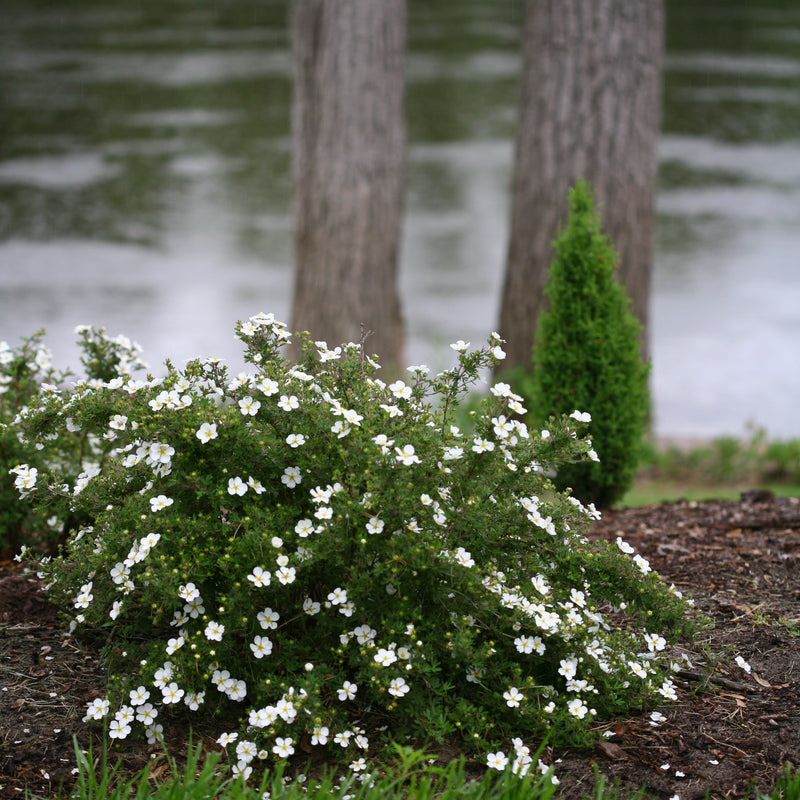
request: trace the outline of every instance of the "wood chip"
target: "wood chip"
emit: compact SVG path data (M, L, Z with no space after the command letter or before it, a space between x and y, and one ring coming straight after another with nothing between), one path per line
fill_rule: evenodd
M614 743L606 741L600 741L596 743L596 749L602 753L608 760L617 761L627 758L627 755L624 750Z

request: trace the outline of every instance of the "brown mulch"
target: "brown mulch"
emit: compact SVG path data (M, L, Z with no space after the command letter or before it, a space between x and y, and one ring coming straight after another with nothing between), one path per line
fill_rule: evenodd
M797 769L800 759L800 499L775 498L767 493L745 493L741 502L679 503L607 512L591 535L613 539L619 534L649 560L654 569L694 600L715 625L681 646L685 666L676 678L679 700L660 709L667 719L653 726L649 710L603 726L614 733L588 752L547 752L561 780L558 795L571 800L593 792L596 769L628 794L644 786L652 797L704 798L742 797L755 788L769 794L783 769ZM87 703L101 692L104 675L96 651L63 635L55 610L45 602L38 581L13 562L0 562L0 797L25 797L25 790L43 797L55 797L61 784L64 792L74 781L73 735L82 747L100 749L96 734L80 721ZM123 742L127 770L139 769L160 751L144 742ZM195 741L212 742L211 730L194 728ZM181 741L185 730L165 730L166 741ZM753 667L749 675L734 662L739 654Z

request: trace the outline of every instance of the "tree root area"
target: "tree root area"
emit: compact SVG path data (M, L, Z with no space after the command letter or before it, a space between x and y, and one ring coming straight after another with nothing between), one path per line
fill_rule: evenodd
M625 718L598 723L605 732L591 751L545 751L544 760L554 764L560 783L557 796L576 800L592 793L599 776L626 795L644 787L650 796L687 799L743 797L756 790L769 794L781 773L800 764L800 499L776 498L767 493L745 493L740 502L686 502L606 512L590 536L613 540L619 535L638 550L663 578L694 599L697 607L714 623L690 641L682 641L675 651L683 667L675 676L679 700L653 709L644 709ZM13 562L0 563L0 798L24 797L26 791L44 798L65 795L75 780L74 736L81 748L101 752L99 729L81 722L87 703L102 693L105 675L96 649L65 635L56 611L45 600L38 580ZM130 774L151 762L153 781L169 769L161 749L140 740L126 740L112 750L111 760L122 757L122 774ZM165 725L165 737L179 763L185 751L189 717ZM217 724L192 717L193 740L216 750ZM319 770L325 759L298 750L296 768ZM443 762L460 754L458 741L430 748ZM486 767L468 759L468 772L478 777ZM749 673L735 662L739 655L751 666ZM666 718L654 724L650 714L656 709Z

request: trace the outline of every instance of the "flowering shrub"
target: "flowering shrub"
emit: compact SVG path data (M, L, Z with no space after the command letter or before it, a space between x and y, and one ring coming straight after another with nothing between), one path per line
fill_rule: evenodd
M121 740L136 730L155 740L166 715L212 710L220 716L220 744L227 748L238 772L248 774L255 758L288 758L298 747L327 747L361 771L368 753L390 738L424 740L458 737L499 768L510 760L499 747L514 736L513 767L524 773L532 760L522 738L551 733L551 741L581 743L596 719L644 702L674 697L665 645L687 624L686 605L624 542L591 544L582 535L598 512L553 488L546 476L557 464L585 457L590 445L574 429L585 424L565 415L533 435L519 418L527 412L507 384L496 383L474 416L474 431L466 435L451 423L458 398L503 355L499 337L475 352L459 341L457 366L432 377L425 366L410 367L407 379L385 383L360 343L332 347L303 339L300 363L290 364L280 354L289 332L271 315L259 315L236 327L253 370L233 376L215 359L191 361L182 371L168 363L166 377L137 380L123 373L77 384L71 392L49 392L19 424L31 441L62 433L68 425L96 436L101 452L97 467L72 481L47 464L19 466L16 473L31 476L24 492L37 502L87 519L59 558L41 564L52 598L70 609L71 629L106 630L110 680L107 696L90 703L85 720L108 718L108 736Z
M46 404L46 395L56 391L72 374L68 371L58 371L52 366L50 349L44 344L44 330L26 338L16 350L4 341L0 342L0 553L12 554L31 545L52 549L63 538L64 520L47 514L46 503L37 508L14 502L18 492L23 498L36 483L37 469L17 466L30 459L31 446L18 424L26 418L32 408ZM35 444L37 461L57 470L65 478L72 481L83 471L97 469L96 460L101 451L91 435L68 422L63 429L38 438ZM110 337L102 330L81 326L77 330L82 355L81 360L88 376L95 381L141 368L145 365L138 356L139 346L123 337ZM68 521L77 522L72 515Z

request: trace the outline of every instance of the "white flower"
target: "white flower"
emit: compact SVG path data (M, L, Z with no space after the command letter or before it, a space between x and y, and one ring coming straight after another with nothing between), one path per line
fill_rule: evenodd
M225 689L226 695L232 700L238 702L244 699L247 693L246 685L243 680L235 680L231 679L230 685L226 684Z
M109 427L116 430L125 430L128 420L128 416L116 414L109 422Z
M303 611L310 616L315 615L321 611L321 606L318 601L314 601L310 598L306 597L303 603Z
M592 418L590 412L582 412L576 409L569 416L579 422L587 423L591 422Z
M549 594L550 588L545 578L542 574L538 574L532 578L531 581L534 587L540 594L545 595Z
M281 481L290 488L293 488L302 482L301 471L296 466L291 466L284 469L283 475L281 477Z
M465 342L462 340L458 340L458 341L449 345L451 349L457 352L464 352L469 348L470 344L469 342Z
M589 711L587 707L580 698L575 697L567 703L567 708L570 714L581 720Z
M269 572L264 570L262 567L258 566L254 568L252 573L247 575L247 579L253 583L257 587L267 586L270 585L271 576Z
M521 701L524 700L524 695L515 687L511 687L502 695L506 701L506 705L513 708L519 707Z
M286 437L285 441L290 447L295 448L302 446L306 442L306 438L303 434L293 433Z
M234 495L243 496L247 491L247 484L242 480L240 476L236 476L228 480L227 493L230 495Z
M260 401L255 400L249 395L239 401L238 405L239 405L242 415L247 416L255 416L258 412L261 406Z
M136 720L147 726L153 725L158 715L158 712L151 703L146 703L139 706L136 711Z
M242 740L237 744L236 751L238 759L248 765L256 756L258 751L254 742L246 740Z
M212 620L207 625L204 631L205 636L208 640L221 641L225 630L224 624L218 623Z
M191 582L187 584L179 587L178 595L187 602L190 602L200 598L200 593L194 583Z
M388 693L396 697L402 697L410 691L410 687L402 677L398 677L391 680L388 690Z
M617 546L623 553L627 554L631 554L635 552L633 547L624 541L621 536L617 536L616 541Z
M323 745L327 744L329 736L329 728L324 726L318 726L313 729L311 740L311 745Z
M220 737L216 740L218 744L224 747L233 742L237 740L239 734L235 732L231 733L226 733L220 734Z
M87 704L87 711L83 721L88 721L89 719L100 720L108 714L110 705L108 700L104 698L95 698L93 701Z
M265 378L256 385L256 388L266 396L271 396L279 391L279 384L275 381L269 378Z
M354 699L357 691L357 685L349 681L345 681L341 688L337 690L339 700L343 702L345 701Z
M666 640L657 633L645 633L645 640L649 651L652 652L661 651L665 649L666 644Z
M185 642L184 636L180 636L176 638L170 638L167 643L166 650L167 655L171 655L181 648Z
M632 661L628 661L628 666L631 671L638 677L644 679L647 677L647 670L638 662Z
M184 690L179 688L175 682L172 682L162 689L162 699L165 704L173 704L179 702L185 693Z
M736 656L735 660L736 664L748 674L751 672L751 667L749 663L741 656Z
M263 611L258 613L257 619L262 629L266 630L278 628L278 622L280 615L267 606Z
M150 498L149 502L151 506L151 512L157 512L173 504L173 499L169 498L162 494L156 497Z
M355 410L351 409L343 409L342 415L345 421L351 425L358 426L359 427L364 415L359 415Z
M377 634L377 631L366 624L364 624L355 628L352 633L356 638L357 642L362 645L374 642L374 638Z
M196 432L196 436L200 441L202 443L206 443L211 440L217 438L217 427L215 423L204 422Z
M347 602L347 595L346 591L340 587L338 587L332 591L327 596L328 601L333 605L343 604Z
M389 448L394 444L394 440L390 439L384 434L380 434L373 437L372 441L376 444L381 447L381 451L384 456L389 452Z
M382 532L385 525L384 521L377 517L373 516L366 524L366 528L369 534L378 534Z
M545 645L539 636L534 637L530 636L522 636L515 638L514 643L516 648L520 653L527 654L535 651L540 655L544 654L545 650Z
M256 636L254 640L250 645L250 647L256 659L260 659L267 655L271 654L273 647L271 640L265 636Z
M504 414L497 417L493 417L491 421L493 425L493 429L496 436L500 439L508 439L513 431L514 427L513 423L506 418Z
M487 759L487 767L500 771L504 771L508 763L508 757L501 751L488 754Z
M573 657L567 659L562 659L560 662L560 666L558 672L568 680L575 677L577 670L578 662L577 658Z
M454 447L449 447L445 448L443 455L444 460L457 460L463 457L463 448L456 446Z
M293 567L281 566L275 573L276 577L282 585L287 585L293 583L296 578L296 569Z
M648 560L638 554L633 557L633 560L637 565L642 573L643 574L648 574L651 570Z
M398 380L388 386L388 388L397 399L410 399L412 395L412 391L411 387L407 386L404 381Z
M115 718L109 724L108 736L113 739L117 738L119 739L123 739L129 735L131 731L130 725Z
M162 690L173 677L173 667L172 662L168 661L163 666L163 667L156 670L154 677L154 686Z
M313 489L309 490L311 496L312 502L325 504L329 502L333 492L331 487L324 489L318 486Z
M345 748L348 746L350 737L352 736L352 731L347 730L337 733L334 737L334 742Z
M293 395L288 396L282 394L278 403L279 407L283 410L287 411L291 411L299 408L299 402L297 397Z
M475 562L470 553L462 547L459 547L453 557L456 562L462 566L469 568L474 566Z
M660 687L657 691L666 699L671 700L677 700L677 694L675 690L674 683L669 679L665 679Z
M163 726L160 724L151 724L146 729L147 742L150 744L155 744L156 742L163 741Z
M473 441L472 451L479 453L489 452L493 451L495 447L494 443L488 440L477 437Z
M292 739L288 737L285 738L277 737L276 742L271 751L281 758L285 758L291 755L295 752Z
M395 446L396 460L406 465L417 463L420 463L420 459L415 453L414 445L408 444L401 448Z
M388 666L397 661L397 655L393 650L382 648L381 647L373 657L374 661L382 666Z

